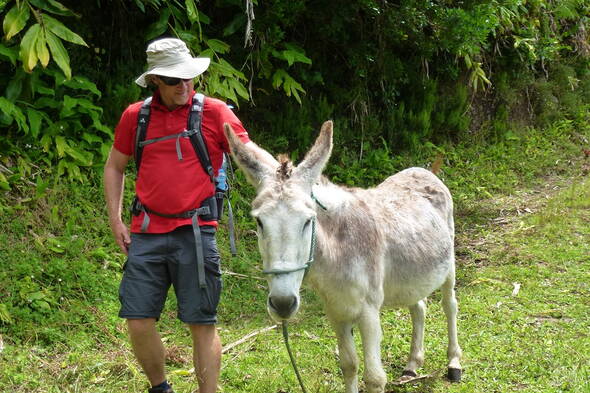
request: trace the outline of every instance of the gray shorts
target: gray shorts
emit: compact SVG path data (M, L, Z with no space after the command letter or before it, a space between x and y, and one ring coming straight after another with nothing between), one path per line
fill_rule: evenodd
M119 298L122 305L118 316L128 319L159 318L163 308L170 285L174 287L178 305L178 318L185 323L196 324L215 324L217 320L217 306L219 302L222 285L220 266L220 258L216 243L214 227L206 226L200 228L202 238L207 288L199 288L194 236L192 226L182 226L169 233L159 234L131 234L131 243L128 256L119 290Z

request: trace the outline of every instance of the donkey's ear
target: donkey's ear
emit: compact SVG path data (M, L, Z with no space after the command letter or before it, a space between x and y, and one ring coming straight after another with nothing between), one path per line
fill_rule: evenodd
M238 166L244 171L249 182L257 188L261 186L265 178L272 176L275 170L257 157L254 151L243 143L235 133L230 124L224 122L224 132L229 144L231 153Z
M311 187L314 183L318 181L323 170L330 157L333 145L332 139L333 133L333 123L331 120L323 123L319 135L311 149L309 150L304 159L296 168L293 173L293 177L296 177Z

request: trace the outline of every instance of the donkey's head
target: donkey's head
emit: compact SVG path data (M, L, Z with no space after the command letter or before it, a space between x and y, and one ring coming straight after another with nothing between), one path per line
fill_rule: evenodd
M238 165L245 173L250 182L257 188L257 195L252 204L252 216L256 219L259 247L263 262L263 268L269 282L269 294L267 304L269 313L274 320L287 320L296 313L299 307L299 290L306 271L314 258L316 206L312 196L312 187L320 178L322 171L330 156L332 147L332 122L328 121L323 124L318 138L301 163L295 168L286 157L280 158L278 162L271 164L258 159L255 153L247 147L237 138L229 125L225 124L225 133L230 144L232 154Z

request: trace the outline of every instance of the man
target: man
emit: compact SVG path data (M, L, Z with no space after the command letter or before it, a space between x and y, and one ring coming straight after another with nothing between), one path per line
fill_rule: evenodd
M134 103L125 110L115 130L115 140L104 169L104 186L111 229L118 245L128 257L119 290L121 305L119 316L126 319L131 343L135 355L151 384L150 393L169 393L174 392L166 380L165 369L165 350L156 327L169 287L173 285L178 301L178 318L189 326L193 343L193 355L200 393L214 393L217 389L221 359L221 343L215 326L217 305L221 288L220 260L215 240L216 218L210 214L215 209L208 202L214 199L215 188L211 176L200 161L190 138L186 131L193 98L193 79L208 69L210 58L192 58L185 43L179 39L165 38L151 42L146 51L148 70L135 81L141 86L153 85L156 89L149 107L149 120L139 163L131 234L121 218L125 168L136 151L136 134L143 102ZM276 162L270 155L249 140L248 134L237 117L222 101L207 97L203 101L200 121L202 133L215 175L221 166L223 155L229 148L223 130L223 123L229 123L243 142L264 161Z

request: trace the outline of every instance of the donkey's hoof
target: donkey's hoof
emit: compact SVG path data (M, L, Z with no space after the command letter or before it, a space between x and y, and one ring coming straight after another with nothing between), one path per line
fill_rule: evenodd
M448 368L447 378L452 382L460 382L461 380L461 378L462 370L457 368Z
M410 377L414 378L417 377L417 373L411 370L404 370L402 373L402 377Z

